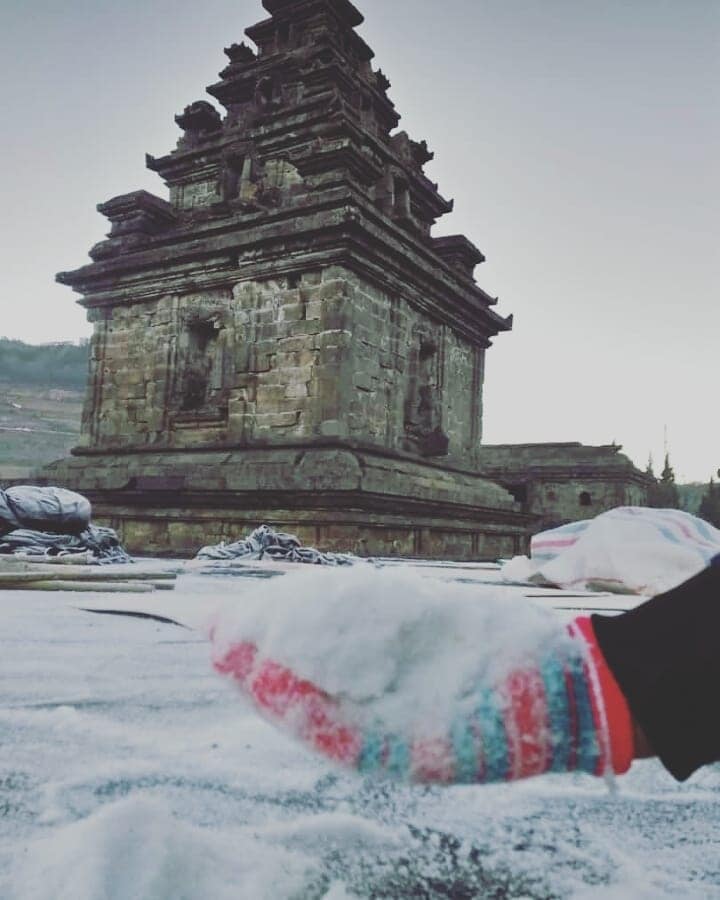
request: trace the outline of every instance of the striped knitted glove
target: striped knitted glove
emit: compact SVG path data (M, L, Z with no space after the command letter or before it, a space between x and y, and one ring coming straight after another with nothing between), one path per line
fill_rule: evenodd
M500 683L476 688L472 715L464 712L453 721L446 733L398 733L390 723L377 722L368 728L352 706L325 693L320 688L275 661L261 658L253 643L239 643L221 652L214 662L217 671L234 679L264 716L328 758L367 774L382 774L403 782L458 784L509 781L549 772L580 771L595 775L627 772L633 757L633 730L627 704L597 645L590 619L578 619L569 628L577 652L560 658L553 654L509 675Z

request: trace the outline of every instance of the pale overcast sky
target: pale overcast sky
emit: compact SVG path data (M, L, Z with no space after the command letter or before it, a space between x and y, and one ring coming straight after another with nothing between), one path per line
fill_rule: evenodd
M485 400L486 442L577 440L590 444L617 441L642 468L650 451L662 466L664 425L677 475L681 480L707 480L720 465L720 419L717 400L720 305L718 301L720 198L720 0L444 0L357 0L367 20L361 31L393 85L390 93L412 138L427 139L437 158L426 170L446 196L456 198L456 211L439 223L436 234L465 232L489 257L476 273L480 286L501 297L498 312L515 314L516 330L498 338L488 356ZM75 339L90 332L70 290L54 284L54 272L78 267L106 229L96 203L141 187L165 196L161 180L144 169L144 152L160 155L174 146L178 133L172 116L205 92L225 63L222 48L242 38L243 28L265 16L259 0L3 0L0 10L0 74L5 85L0 165L4 180L0 244L0 334L33 342Z

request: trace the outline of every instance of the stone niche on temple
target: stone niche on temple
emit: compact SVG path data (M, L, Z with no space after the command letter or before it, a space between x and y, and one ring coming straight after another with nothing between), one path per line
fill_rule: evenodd
M361 553L485 558L510 554L521 547L528 521L507 491L479 475L485 353L495 335L512 327L473 278L483 255L465 236L432 237L432 226L453 208L423 171L433 154L398 128L399 116L388 96L389 81L373 64L373 52L355 30L364 19L349 0L263 0L268 17L245 31L252 44L231 43L219 81L207 89L214 102L197 99L176 116L179 144L169 155L146 160L167 186L168 200L138 190L98 206L111 224L107 238L90 250L91 264L57 277L78 292L94 329L82 444L43 475L85 491L134 551L187 553L211 541L232 537L263 521L290 530L318 546Z

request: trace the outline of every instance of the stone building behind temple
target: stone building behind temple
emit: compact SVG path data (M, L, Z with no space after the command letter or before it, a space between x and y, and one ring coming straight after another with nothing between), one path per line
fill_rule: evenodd
M527 444L483 445L480 452L484 474L506 487L529 515L537 517L535 528L540 530L595 516L602 512L620 506L643 506L647 504L649 477L636 468L618 445L586 446L579 443L531 443Z
M482 397L486 353L493 337L512 326L473 278L483 255L465 236L432 237L433 224L453 208L423 172L432 155L425 144L396 129L400 118L388 96L389 81L372 64L373 52L354 29L363 19L350 0L262 0L269 17L246 30L258 51L242 43L227 48L228 65L208 91L222 109L202 99L175 117L182 134L174 152L146 162L168 185L168 201L139 190L99 205L110 224L109 237L91 250L92 263L57 278L78 292L94 329L82 445L44 474L85 492L133 550L188 552L211 541L232 537L261 521L292 530L309 543L359 552L473 558L506 555L522 548L530 520L509 492L481 475Z

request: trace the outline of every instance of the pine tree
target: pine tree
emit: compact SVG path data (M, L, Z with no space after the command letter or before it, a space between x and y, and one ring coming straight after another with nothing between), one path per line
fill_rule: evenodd
M679 496L675 480L675 475L669 459L669 454L666 452L664 468L660 478L660 487L663 498L665 508L677 509L680 507Z
M645 472L647 476L655 481L657 480L654 472L653 459L652 454L649 454L647 466Z
M653 467L652 452L648 457L648 462L647 467L645 470L645 475L647 479L647 498L646 505L652 507L657 510L658 490L657 476Z
M670 464L669 456L666 452L664 467L659 480L655 480L650 486L648 492L648 506L655 508L676 509L680 507L679 497L673 468ZM647 474L652 476L652 462L650 461Z
M645 472L647 479L647 506L653 508L661 508L662 505L658 480L654 472L653 459L652 454L649 454L648 463Z
M698 513L699 516L716 527L720 529L720 486L715 485L713 478L711 478L708 487L707 491L703 497ZM720 478L720 470L718 470L718 475Z

